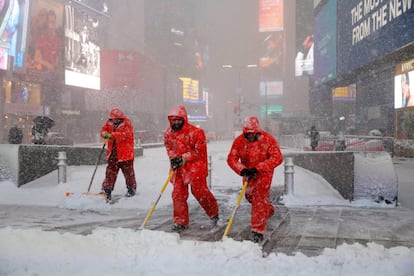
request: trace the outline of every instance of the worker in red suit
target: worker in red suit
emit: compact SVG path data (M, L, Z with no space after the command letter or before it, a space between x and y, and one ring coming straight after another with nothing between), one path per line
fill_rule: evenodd
M252 206L251 211L251 224L252 236L253 241L258 243L262 241L268 219L275 213L275 208L270 202L270 192L274 170L279 165L283 162L283 157L278 144L275 138L261 128L257 117L252 116L247 118L244 122L243 127L243 133L236 137L233 143L227 159L227 163L235 172L243 177L243 183L246 179L248 182L245 197Z
M164 133L164 143L168 156L170 160L171 168L174 172L171 181L173 184L172 198L173 202L173 215L174 223L172 231L180 232L188 228L189 222L189 213L187 200L189 195L189 187L193 195L202 207L211 221L213 225L217 224L219 217L219 208L216 199L207 186L208 164L206 137L204 131L188 122L187 112L184 106L177 106L172 108L168 115L169 126Z

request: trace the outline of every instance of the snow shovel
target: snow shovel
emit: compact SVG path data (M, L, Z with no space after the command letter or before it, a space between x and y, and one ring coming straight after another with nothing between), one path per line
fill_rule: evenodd
M248 184L248 180L245 180L241 191L238 198L236 205L230 218L227 225L223 235L222 240L227 236L233 223L235 215L240 205L242 199L246 190Z
M156 201L155 202L152 206L147 215L144 221L139 229L144 229L156 207L156 206L158 203L168 184L172 177L174 172L175 171L171 170L168 177L165 182Z
M101 150L95 167L94 171L90 180L90 181L87 192L82 193L82 195L86 195L99 196L105 199L106 201L107 197L106 194L102 193L97 194L95 193L90 193L91 186L93 182L96 172L102 157L107 141L106 139L105 139ZM68 197L74 194L75 193L70 192L66 192L66 197Z

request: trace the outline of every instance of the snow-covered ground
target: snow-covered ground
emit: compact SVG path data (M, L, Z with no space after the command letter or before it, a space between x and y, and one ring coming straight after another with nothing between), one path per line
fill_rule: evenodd
M411 275L414 268L414 248L398 247L387 249L373 242L365 246L359 244L343 245L335 249L325 249L321 255L314 257L308 257L300 253L293 256L271 254L264 259L259 246L249 241L238 242L226 237L225 241L207 242L181 240L177 234L148 230L139 230L116 228L96 228L90 235L80 235L50 231L45 231L22 222L22 227L17 228L7 227L0 229L0 275L256 275ZM158 196L168 174L169 163L164 148L144 149L144 156L136 159L135 168L138 184L138 195L132 198L122 198L115 205L107 205L100 198L81 195L87 190L94 166L68 167L67 182L58 184L57 170L20 188L10 181L0 182L0 204L57 207L68 210L95 210L101 213L122 212L146 214ZM299 167L295 167L295 177L294 196L284 198L286 206L307 205L351 205L320 176ZM226 165L226 158L231 141L209 143L208 148L212 161L211 184L214 195L229 197L225 202L232 208L236 202L238 194L220 194L221 188L241 188L241 179ZM104 176L105 166L99 166L90 192L98 193ZM171 205L171 185L168 185L157 206L158 208ZM273 186L284 185L283 163L275 172ZM113 195L123 195L126 191L123 177L120 173ZM351 203L360 206L390 207L366 201ZM81 220L81 217L71 216L71 220ZM66 192L73 192L72 196L66 198ZM190 196L189 204L197 204ZM68 218L56 218L63 220Z

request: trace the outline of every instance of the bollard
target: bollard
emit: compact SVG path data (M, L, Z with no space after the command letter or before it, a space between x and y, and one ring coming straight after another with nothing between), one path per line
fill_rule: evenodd
M285 169L284 174L285 172L284 194L287 195L294 195L294 168L293 157L285 157L284 160L284 165Z
M62 152L58 152L58 158L57 156L58 164L58 184L65 183L66 183L67 161L67 157L66 152L60 151Z
M211 156L208 156L208 186L211 190L211 172L212 160Z

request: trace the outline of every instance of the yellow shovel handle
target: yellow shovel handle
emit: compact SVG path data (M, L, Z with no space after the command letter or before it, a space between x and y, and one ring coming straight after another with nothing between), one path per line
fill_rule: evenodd
M156 201L154 203L150 209L145 219L140 228L142 229L145 228L146 224L147 224L159 201L167 186L173 175L174 171L171 170L168 177L165 182Z
M237 200L236 206L233 211L231 218L230 218L224 233L222 239L224 239L228 234L233 223L236 212L240 205L248 184L248 180L245 180L244 184L243 185L242 189Z

